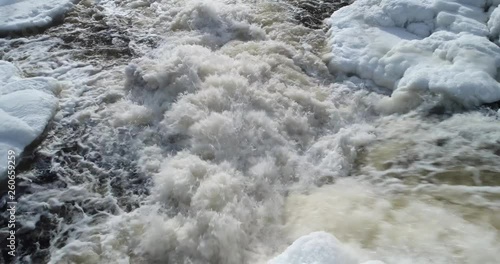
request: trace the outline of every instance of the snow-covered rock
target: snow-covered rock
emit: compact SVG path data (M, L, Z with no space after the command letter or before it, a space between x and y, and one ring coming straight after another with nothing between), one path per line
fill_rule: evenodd
M500 47L493 42L498 41L500 32L500 0L357 0L351 5L343 8L332 15L330 19L329 41L332 51L329 69L333 72L357 75L362 78L371 80L377 85L393 90L391 98L381 102L381 110L394 111L403 111L420 104L421 96L427 93L435 93L468 106L494 102L500 100L499 70L500 66Z
M340 242L331 234L324 232L314 232L310 234L300 237L281 254L269 261L268 264L359 264L360 262L351 250ZM383 262L377 261L369 261L362 264L384 264Z
M48 26L54 22L54 20L62 16L72 8L74 4L80 0L0 0L0 35L14 31L20 31L31 28Z
M48 123L55 113L58 105L58 100L56 95L59 91L60 87L55 79L40 77L23 79L20 74L19 70L12 64L4 61L0 61L0 154L1 158L0 165L0 179L6 176L7 154L9 150L13 150L19 156L24 148L40 136Z

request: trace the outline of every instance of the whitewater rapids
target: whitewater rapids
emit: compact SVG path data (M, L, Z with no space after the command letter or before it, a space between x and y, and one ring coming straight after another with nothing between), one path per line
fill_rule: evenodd
M0 41L0 56L21 68L25 75L56 78L61 84L59 109L41 145L34 152L35 164L23 171L25 193L19 200L20 220L26 235L21 242L18 263L221 263L266 263L280 254L297 239L314 231L325 231L335 236L352 261L358 263L376 259L388 264L427 263L495 264L499 262L500 230L500 113L489 108L464 106L438 98L418 98L420 104L405 109L406 114L390 114L379 107L392 94L359 74L333 75L331 69L332 50L326 30L306 28L294 19L295 7L288 2L239 0L192 1L172 0L147 1L143 0L89 1L83 0L67 16L66 23L52 28L40 36ZM103 27L103 35L93 29Z

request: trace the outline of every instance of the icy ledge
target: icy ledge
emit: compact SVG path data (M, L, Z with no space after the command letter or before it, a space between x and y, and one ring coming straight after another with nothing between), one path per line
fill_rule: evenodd
M360 262L348 248L340 243L335 237L325 232L315 232L299 238L281 254L268 262L268 264L359 264ZM361 264L384 264L383 262L377 261L368 261Z
M46 126L57 110L58 102L56 95L59 91L60 87L55 79L49 78L32 78L22 79L19 70L12 64L4 61L0 61L0 157L0 180L4 179L6 175L7 163L7 154L9 150L14 150L18 157L26 146L30 144L41 135Z
M499 69L500 65L500 49L494 42L498 43L500 31L500 0L357 0L352 5L345 7L334 13L328 21L330 25L329 41L332 51L328 66L331 72L353 74L372 81L377 85L393 90L392 97L380 102L380 110L391 112L406 111L418 105L426 94L438 94L469 107L500 101Z
M55 19L62 17L65 13L72 9L73 5L80 0L0 0L0 35L4 35L13 32L20 32L27 29L42 28L49 26L53 23Z

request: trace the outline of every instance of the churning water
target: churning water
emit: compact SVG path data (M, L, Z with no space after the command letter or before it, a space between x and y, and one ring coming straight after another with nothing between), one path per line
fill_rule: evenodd
M379 259L387 263L498 263L500 244L500 113L488 108L465 111L452 104L430 100L406 114L380 114L375 106L389 94L355 77L337 77L328 72L325 61L331 54L325 43L326 31L317 22L322 14L311 14L305 6L321 3L334 11L341 1L281 1L223 0L201 1L165 0L117 0L83 1L66 18L65 23L34 36L0 41L0 58L16 63L28 76L51 76L63 82L59 111L39 146L30 151L22 168L18 220L22 226L19 230L20 254L14 261L22 263L264 263L281 252L298 237L319 230L330 232L353 250L360 260Z

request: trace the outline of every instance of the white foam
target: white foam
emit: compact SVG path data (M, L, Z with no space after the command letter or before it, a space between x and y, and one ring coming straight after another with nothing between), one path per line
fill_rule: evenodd
M359 0L333 14L329 20L331 26L329 44L333 48L329 65L330 71L338 73L355 74L363 78L371 80L380 86L393 90L392 98L381 101L380 109L386 111L405 111L419 104L421 96L431 93L440 94L447 98L461 103L467 107L500 100L500 87L497 70L500 66L500 48L487 38L498 38L498 10L493 11L490 18L489 13L483 10L495 9L499 2L482 0L478 1L438 0L415 1L411 0Z
M0 33L4 33L14 31L20 31L26 29L37 27L45 27L53 23L55 19L60 17L73 8L73 4L78 2L80 0L0 0Z
M97 235L86 230L74 237L62 248L53 248L53 263L77 261L82 256L99 254L100 262L113 263L117 261L109 256L124 255L131 251L144 263L164 262L221 263L253 263L264 262L286 246L280 238L285 187L296 182L307 186L333 174L331 170L337 170L334 176L346 176L356 157L356 149L373 140L369 125L349 126L356 120L365 118L368 105L367 92L356 89L353 83L334 84L318 81L315 76L328 72L320 57L302 49L297 40L288 44L280 39L280 28L264 28L255 22L271 18L270 24L287 26L306 38L315 33L288 22L286 17L277 15L279 4L274 3L234 2L220 1L164 1L155 3L148 11L156 13L150 17L169 31L165 42L153 52L130 63L125 72L127 98L105 108L111 123L124 130L138 124L137 146L145 148L138 151L141 172L154 179L150 197L136 210L120 215L122 228L99 225L91 230L105 230ZM112 242L119 237L129 237L129 241ZM94 248L83 246L81 241L94 243ZM274 40L263 34L268 31L276 35ZM96 252L95 248L107 248L106 252ZM274 12L270 17L267 13L268 8ZM140 223L132 228L130 222ZM257 19L260 12L265 14Z
M9 150L13 150L19 156L25 147L42 134L48 122L55 113L58 103L58 101L55 95L59 90L59 86L55 80L51 78L34 78L22 79L18 69L13 65L4 61L0 61L0 123L2 123L0 130L0 153L5 161ZM0 165L0 175L4 176L6 169L6 165L3 161Z

